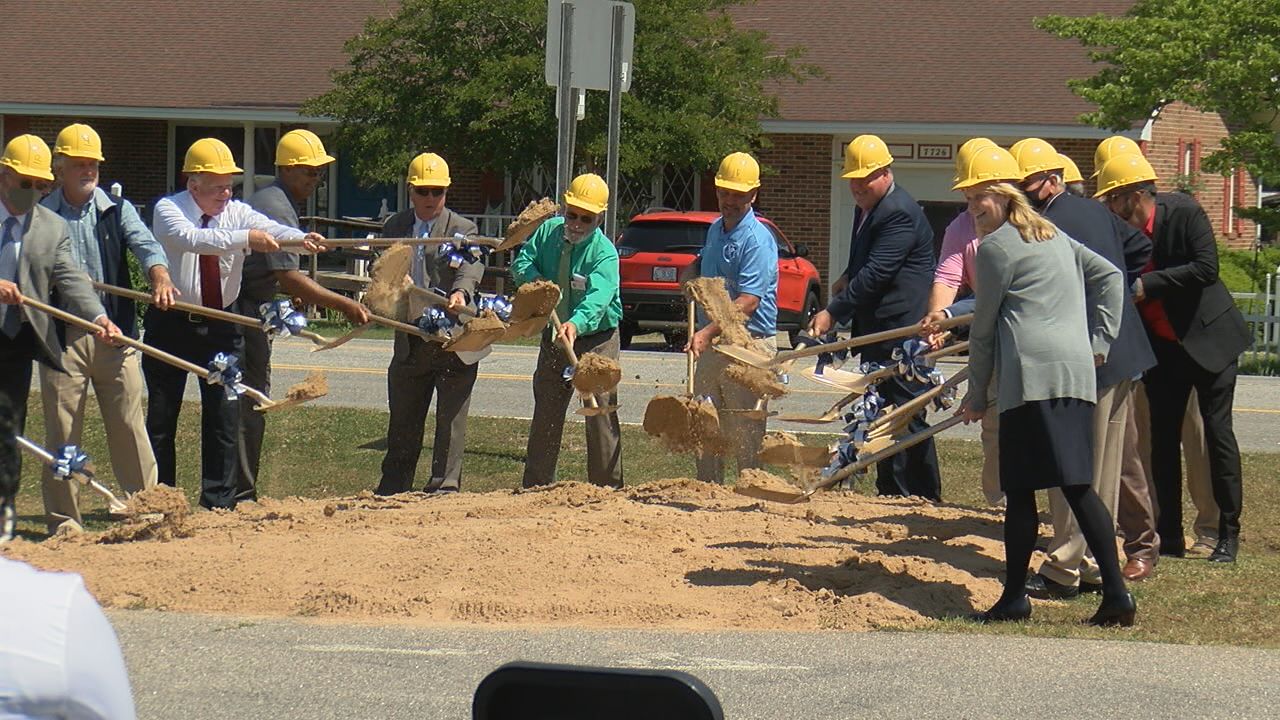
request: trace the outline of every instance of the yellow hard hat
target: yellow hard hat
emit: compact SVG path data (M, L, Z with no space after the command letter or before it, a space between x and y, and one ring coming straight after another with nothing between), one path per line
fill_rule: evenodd
M968 165L969 158L978 150L997 145L991 140L984 137L977 137L969 140L962 144L957 151L955 162L956 173L952 183L960 183L961 177Z
M77 123L69 125L60 131L55 142L54 153L71 157L87 158L101 161L105 160L102 151L102 143L99 135L93 128L86 124Z
M858 179L866 177L878 169L889 166L894 160L883 140L875 135L862 135L853 139L845 148L842 177L848 179Z
M445 160L437 154L428 152L417 155L410 164L407 179L408 184L417 187L449 187L451 183L449 167Z
M604 180L599 175L589 173L575 177L564 195L564 203L595 214L603 212L608 204L609 190Z
M1098 188L1094 195L1095 198L1100 198L1117 189L1133 184L1145 182L1154 182L1157 177L1152 167L1145 157L1139 153L1132 153L1113 156L1104 163L1098 174Z
M327 154L323 144L318 136L310 130L304 129L295 129L284 134L277 143L275 165L280 166L301 166L318 167L334 162L335 158Z
M718 171L715 177L715 186L741 192L747 192L760 186L760 171L758 162L749 154L742 152L734 152L724 158L720 164Z
M1125 136L1117 135L1104 139L1095 150L1094 159L1094 171L1091 177L1097 177L1100 173L1103 166L1112 157L1131 154L1142 154L1141 148L1135 141Z
M952 190L962 190L986 182L996 181L1017 182L1022 178L1022 173L1017 162L1009 151L997 146L993 145L972 152L967 165L961 173L962 177L953 186Z
M34 135L24 134L13 138L6 146L3 154L0 158L0 165L8 166L20 175L52 181L54 177L52 173L50 149L42 139Z
M1075 183L1084 181L1077 164L1066 155L1060 153L1060 160L1063 164L1063 179L1064 183Z
M1009 148L1009 152L1017 162L1022 174L1020 179L1040 172L1052 170L1061 170L1065 167L1061 160L1061 155L1051 144L1039 138L1026 138L1015 143Z
M244 172L235 163L234 158L229 147L219 139L213 138L205 138L195 141L186 152L182 173L209 173L221 175L228 175Z

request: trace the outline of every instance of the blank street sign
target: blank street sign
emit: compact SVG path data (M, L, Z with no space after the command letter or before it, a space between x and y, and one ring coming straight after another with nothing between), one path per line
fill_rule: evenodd
M606 0L573 0L573 32L570 87L582 89L609 91L611 85L609 76L611 60L612 13L615 6L622 6L624 10L624 27L622 57L622 89L624 93L630 88L635 22L635 9L631 3ZM548 0L548 18L546 42L545 79L550 86L557 86L559 82L561 11L562 0Z

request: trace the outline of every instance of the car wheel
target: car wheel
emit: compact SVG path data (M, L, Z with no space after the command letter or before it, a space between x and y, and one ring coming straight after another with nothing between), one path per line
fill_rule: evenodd
M821 309L817 292L811 288L807 294L801 315L800 327L788 332L789 337L792 347L796 346L798 337L808 326L812 319Z
M629 349L632 343L636 328L626 323L622 323L619 327L619 343L620 349L625 350Z

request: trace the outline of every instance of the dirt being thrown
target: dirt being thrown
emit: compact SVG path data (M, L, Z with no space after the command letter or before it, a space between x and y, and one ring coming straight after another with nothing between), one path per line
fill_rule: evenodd
M540 279L520 285L513 299L510 321L513 324L536 317L548 317L558 304L560 296L560 289L556 284L548 280Z
M761 461L773 465L813 467L826 467L830 461L831 453L827 447L806 445L793 434L784 432L772 432L764 436L759 456Z
M574 388L580 392L600 395L610 393L616 388L621 379L621 369L619 363L615 360L593 352L588 352L581 356L573 376L572 381Z
M782 383L776 373L771 370L734 362L725 370L725 376L730 380L746 388L758 397L777 398L781 397L787 393L787 386Z
M686 283L686 290L702 308L707 317L718 325L721 331L719 338L720 342L743 347L752 347L752 338L746 327L747 318L733 302L726 289L724 279L720 277L700 277Z
M412 283L408 275L412 258L412 250L408 245L397 243L386 249L374 263L370 272L371 282L369 289L365 296L365 302L375 313L401 321L406 321L408 313L408 304L407 289Z
M327 395L329 389L326 373L322 370L316 369L310 371L302 381L290 387L286 394L286 400L294 400L301 401L315 399Z
M559 206L549 198L544 197L538 200L530 202L508 226L505 235L505 244L514 245L524 242L543 222L552 217L559 211Z
M657 396L652 399L646 407L643 423L644 430L650 435L657 438L673 452L721 455L725 452L725 440L721 434L719 417L715 407L709 402L697 400L686 396Z

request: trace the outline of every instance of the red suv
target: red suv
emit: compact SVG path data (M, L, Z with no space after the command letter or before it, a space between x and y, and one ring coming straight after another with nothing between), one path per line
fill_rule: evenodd
M687 310L677 280L682 271L693 262L702 249L708 229L719 217L718 212L654 210L633 217L618 239L623 316L620 328L621 347L628 348L634 335L653 330L660 330L671 347L682 347L687 333ZM773 222L757 213L757 217L773 235L777 244L779 277L777 300L778 311L777 326L780 331L788 331L792 340L820 308L820 274L807 258L808 250L804 244L793 245Z

